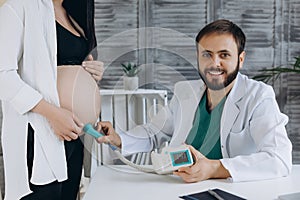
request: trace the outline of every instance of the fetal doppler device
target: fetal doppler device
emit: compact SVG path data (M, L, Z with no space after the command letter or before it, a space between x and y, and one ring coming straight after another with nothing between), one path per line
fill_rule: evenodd
M108 144L110 148L114 151L120 160L126 164L139 170L145 172L150 173L165 174L169 174L181 167L184 167L193 165L193 159L191 153L189 149L186 145L182 145L178 147L166 147L162 149L161 153L157 153L153 151L151 153L151 160L154 168L150 168L146 166L143 166L135 164L128 160L121 154L120 149L115 146ZM104 136L104 134L100 133L94 129L92 125L90 124L86 124L83 129L84 132L91 135L96 138L98 138Z

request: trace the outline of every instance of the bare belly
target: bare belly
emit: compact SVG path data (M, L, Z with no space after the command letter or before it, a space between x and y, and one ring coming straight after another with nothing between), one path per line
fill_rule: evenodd
M57 86L59 97L61 107L69 110L75 114L84 124L88 123L95 124L100 114L100 103L101 103L99 90L98 86L92 76L79 65L67 65L65 66L58 66L57 71Z

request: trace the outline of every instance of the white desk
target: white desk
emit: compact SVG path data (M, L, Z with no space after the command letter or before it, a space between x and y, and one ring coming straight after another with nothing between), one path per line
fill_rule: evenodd
M165 200L170 200L181 199L177 196L204 191L210 188L218 188L251 200L270 200L277 199L278 195L297 192L300 192L300 165L293 166L293 170L291 176L276 179L253 182L248 182L232 183L224 179L203 181L201 182L188 184L183 182L179 177L171 175L167 176L151 174L145 174L127 166L119 165L112 165L108 166L99 166L91 181L90 185L83 199L84 200L100 200L104 199L121 200L141 199L146 200L154 200L158 199Z

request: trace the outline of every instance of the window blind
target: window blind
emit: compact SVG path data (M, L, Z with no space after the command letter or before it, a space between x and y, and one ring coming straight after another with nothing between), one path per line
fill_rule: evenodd
M121 63L137 60L137 53L133 50L137 48L138 43L137 39L138 15L138 7L139 5L138 0L95 0L95 25L98 48L98 56L99 60L103 61L105 66L105 70L103 78L101 82L101 88L113 89L115 88L123 88L122 82L123 72L121 67Z
M300 74L287 74L286 77L286 83L284 86L284 91L286 91L286 98L285 111L289 117L289 123L287 127L289 135L293 144L293 162L300 164L300 83ZM286 32L284 40L285 40L287 44L286 52L288 63L294 63L295 61L294 57L300 56L300 50L299 46L300 42L300 2L296 0L291 0L289 1L285 1L284 5L286 16L285 20L286 24Z

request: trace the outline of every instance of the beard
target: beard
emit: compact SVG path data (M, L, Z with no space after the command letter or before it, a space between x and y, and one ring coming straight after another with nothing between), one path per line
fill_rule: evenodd
M220 90L225 88L233 82L236 78L239 71L239 66L240 64L239 59L236 67L233 72L232 72L228 74L226 70L222 70L218 68L211 68L204 70L204 73L199 70L199 75L200 75L202 79L205 83L208 88L212 90ZM222 83L218 83L218 80L214 80L210 81L206 78L205 74L209 71L211 71L212 70L217 71L221 71L226 74L228 75Z

